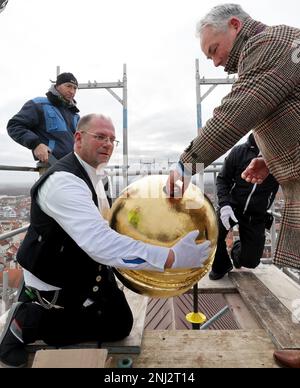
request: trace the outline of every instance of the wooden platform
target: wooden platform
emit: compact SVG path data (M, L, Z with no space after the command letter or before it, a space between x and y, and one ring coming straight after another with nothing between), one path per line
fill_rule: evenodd
M116 366L119 360L128 357L133 358L133 367L154 368L158 367L165 368L208 368L212 367L225 368L263 368L276 367L273 357L274 349L300 349L300 323L293 322L293 310L295 306L295 301L300 300L300 287L276 267L262 264L258 269L251 271L234 271L220 281L214 282L205 277L199 284L199 292L203 294L221 294L225 299L236 322L238 330L205 330L201 331L183 330L174 330L175 326L171 322L167 330L144 330L145 313L148 299L126 291L135 317L135 325L130 337L117 343L105 344L112 358L112 367ZM95 347L95 344L82 344L78 347ZM35 345L30 346L34 350Z
M158 331L148 331L144 332L141 354L133 357L133 367L136 368L276 368L277 366L273 358L274 345L264 330L254 330L252 331ZM121 356L114 356L112 366L116 365Z
M218 282L210 281L208 277L204 278L199 284L199 291L205 294L219 292L223 294L241 330L227 331L181 331L177 330L159 331L144 331L142 345L141 354L133 357L133 366L137 368L242 368L274 368L278 367L273 358L273 351L279 348L286 349L291 348L300 349L300 323L293 323L292 315L294 301L300 298L300 287L276 267L262 265L255 271L235 271ZM117 363L118 357L114 357L113 366ZM126 357L125 353L119 357Z
M230 275L230 277L236 285L239 292L242 298L252 312L265 330L270 336L276 346L282 349L300 349L300 324L294 323L292 319L292 314L266 286L252 273L235 273Z
M57 350L41 350L36 352L32 368L74 368L78 369L87 368L105 368L110 363L107 359L107 350L103 349L88 349L64 350L61 349Z

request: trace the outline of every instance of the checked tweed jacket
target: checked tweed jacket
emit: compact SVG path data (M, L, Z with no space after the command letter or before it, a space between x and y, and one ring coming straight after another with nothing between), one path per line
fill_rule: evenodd
M195 173L197 163L203 163L207 166L224 154L251 130L266 162L271 172L282 187L285 199L285 205L281 227L274 259L274 263L280 266L288 266L300 269L300 30L285 25L269 27L248 17L235 41L224 70L230 74L238 72L238 79L233 85L231 92L224 98L221 105L214 110L213 116L200 131L198 136L190 145L181 156L181 161L190 169Z

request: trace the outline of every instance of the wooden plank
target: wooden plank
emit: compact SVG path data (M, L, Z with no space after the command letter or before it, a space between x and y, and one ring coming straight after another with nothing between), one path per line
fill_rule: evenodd
M81 349L65 350L59 349L61 350L39 350L36 354L33 363L32 368L102 368L106 367L107 355L107 349Z
M274 294L289 311L293 312L295 309L295 301L300 299L300 286L296 283L279 269L273 265L261 265L257 268L253 272L260 281Z
M199 293L207 294L212 293L216 294L217 293L237 293L236 287L227 275L225 276L221 279L217 281L214 281L210 280L208 274L198 282L198 287ZM194 291L191 289L190 294Z
M283 269L282 267L282 272L285 274L295 282L296 282L296 284L300 286L300 270L292 269L294 268L285 267Z
M277 346L283 349L300 349L300 329L299 324L293 323L291 313L253 273L242 272L238 273L230 273L231 278L236 285L242 298L248 307L255 315L258 320Z
M224 297L236 321L241 329L246 330L251 330L261 329L261 326L253 316L248 309L239 294L225 294Z
M251 331L145 331L142 346L142 351L140 355L133 357L133 368L276 368L277 366L273 359L274 345L264 330L255 330ZM112 365L116 363L115 359Z
M126 288L124 290L128 302L131 308L133 314L134 322L132 330L129 336L122 341L110 342L102 343L102 348L108 349L109 353L126 353L130 354L135 353L140 353L141 348L141 344L144 330L144 324L146 315L146 311L148 302L148 298L137 294ZM120 325L122 325L122 317L120 317Z

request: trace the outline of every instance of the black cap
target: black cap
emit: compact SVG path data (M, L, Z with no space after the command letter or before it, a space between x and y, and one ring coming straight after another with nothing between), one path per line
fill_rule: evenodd
M71 83L77 86L78 86L78 82L77 80L72 73L65 72L58 75L56 81L55 85L58 86L65 83Z

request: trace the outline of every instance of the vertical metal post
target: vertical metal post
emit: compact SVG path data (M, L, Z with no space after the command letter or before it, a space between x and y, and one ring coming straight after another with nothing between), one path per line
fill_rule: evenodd
M128 183L128 100L127 79L127 67L125 63L123 66L123 183L124 187L127 187Z
M3 271L3 292L2 296L3 304L3 312L5 312L8 308L8 294L9 278L9 274L7 270Z
M216 180L217 182L217 173L216 171L213 173L214 177L214 204L215 208L216 208L218 204L217 191ZM216 169L217 167L215 166L214 168Z
M199 132L202 127L202 115L201 96L200 75L199 72L199 59L196 59L196 89L197 107L197 132L199 136Z
M199 310L198 309L198 283L196 283L193 288L193 298L194 310L194 314L198 314ZM200 324L197 324L193 323L192 326L193 330L199 330L200 328Z
M276 217L274 217L274 219L273 223L271 227L271 257L273 258L275 253L276 245L276 238L277 240L276 233ZM275 212L275 204L273 203L271 207L272 212Z
M57 76L61 73L60 68L60 66L57 66L56 69L56 74Z

